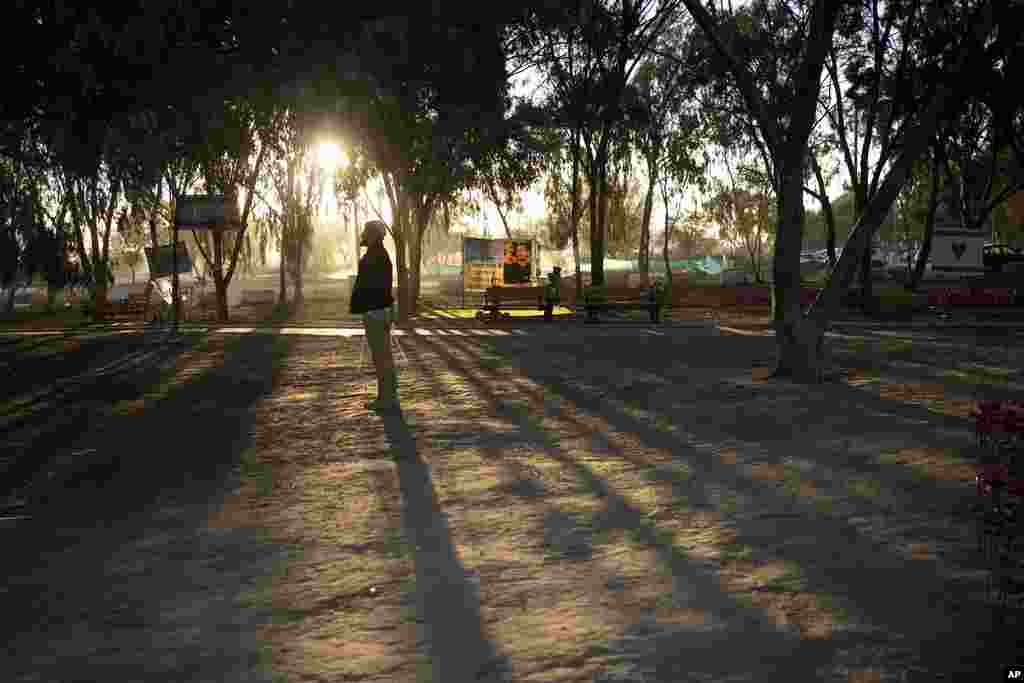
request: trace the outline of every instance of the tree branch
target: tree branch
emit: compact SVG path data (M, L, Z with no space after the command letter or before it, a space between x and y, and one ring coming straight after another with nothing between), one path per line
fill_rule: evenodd
M682 0L690 13L720 54L725 58L739 86L741 93L761 125L773 149L781 149L781 139L778 125L764 100L758 92L752 76L747 68L725 43L720 35L714 19L704 6L697 0Z

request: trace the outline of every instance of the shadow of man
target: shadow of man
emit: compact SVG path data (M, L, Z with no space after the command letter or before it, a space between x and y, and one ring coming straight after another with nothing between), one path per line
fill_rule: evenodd
M402 504L402 522L404 534L415 550L414 558L417 606L425 632L423 640L428 643L433 681L509 681L510 666L484 632L478 593L471 583L454 547L445 515L437 499L427 464L419 457L413 436L401 413L384 414L384 428L389 446L397 465Z

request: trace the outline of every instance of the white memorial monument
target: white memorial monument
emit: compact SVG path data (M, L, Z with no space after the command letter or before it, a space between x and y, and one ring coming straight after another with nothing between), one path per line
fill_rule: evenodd
M985 271L982 258L984 245L990 240L989 230L981 229L964 229L960 205L960 191L957 183L951 183L941 192L936 210L931 258L933 277L941 279L961 279L965 277L982 275Z

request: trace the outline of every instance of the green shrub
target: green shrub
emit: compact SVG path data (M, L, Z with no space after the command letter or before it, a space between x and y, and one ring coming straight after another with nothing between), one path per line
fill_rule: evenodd
M878 287L876 294L880 303L884 306L894 306L901 307L912 306L914 299L913 293L902 287Z
M272 316L278 319L282 319L287 317L291 314L292 308L289 302L277 302L272 309Z
M589 285L584 288L584 296L586 300L595 303L601 303L606 301L606 290L604 286L594 285Z

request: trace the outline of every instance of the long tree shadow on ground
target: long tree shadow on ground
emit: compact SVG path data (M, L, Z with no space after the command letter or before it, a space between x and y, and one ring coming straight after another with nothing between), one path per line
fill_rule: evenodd
M606 529L617 528L632 533L636 543L655 551L661 563L669 568L685 595L689 607L711 616L707 623L666 630L646 622L634 624L623 635L626 659L636 661L641 669L655 672L659 680L677 680L685 672L698 676L722 676L742 670L750 672L771 671L783 680L812 680L816 672L829 661L831 650L847 638L841 635L829 643L798 639L778 628L765 615L747 607L723 590L712 569L665 538L646 516L587 467L565 453L557 435L545 430L537 419L525 414L509 415L527 444L570 469L596 497L604 501L599 525ZM480 396L490 403L502 402L494 390L474 373L464 361L451 352L452 348L473 352L467 346L457 343L444 347L429 339L424 339L445 365L462 373ZM495 462L508 468L512 478L520 481L509 490L539 506L546 493L542 483L522 479L505 457L501 447L484 447ZM545 514L545 521L565 513L550 507ZM722 647L729 647L729 657L722 657Z
M75 347L60 354L64 361L20 362L15 358L10 361L17 368L0 420L4 435L0 442L0 496L6 495L29 480L58 455L71 436L86 432L119 402L140 399L149 391L180 371L179 360L188 347L184 345L153 343L152 337L126 336L110 339L72 340Z
M935 575L929 562L907 560L876 546L869 538L861 537L856 529L837 520L807 519L796 516L783 524L775 520L766 527L764 522L737 520L738 541L763 554L776 556L800 566L809 590L824 594L839 593L869 621L897 635L915 638L925 661L939 670L958 665L971 672L984 662L966 658L978 644L976 628L984 625L983 615L977 612L969 619L943 614L943 607L936 604L947 588ZM617 432L639 438L648 447L670 451L696 468L701 481L722 483L752 500L764 500L767 507L776 507L782 500L771 501L777 494L742 475L738 469L713 462L686 442L659 432L608 404L589 400L551 381L550 366L531 366L525 358L517 358L516 365L547 394L564 396L584 413L600 417ZM781 538L829 538L843 549L829 558L814 544L782 544ZM601 480L577 462L566 462L601 496L614 495ZM457 343L436 351L450 363L458 362L451 352L456 348L473 353L466 345ZM540 430L539 420L523 415L519 424L525 429ZM608 450L610 445L606 436L594 432L596 450ZM697 490L693 494L703 506L717 507L714 501ZM629 511L626 516L637 524L650 526L637 511ZM653 528L643 534L658 537ZM492 340L486 340L495 347L500 346Z
M120 472L66 491L29 521L2 531L7 545L19 551L5 556L5 614L3 636L8 645L0 669L13 680L119 680L148 678L154 680L270 680L272 676L255 629L270 616L259 609L242 607L239 602L246 585L271 572L288 552L247 529L209 530L205 524L233 480L252 431L252 406L274 388L278 364L292 351L289 339L251 336L231 339L191 339L182 350L182 358L191 357L196 367L180 369L179 382L161 397L131 412L110 416L80 433L64 433L68 442L122 453Z
M402 519L406 537L415 548L414 557L418 603L424 621L434 681L507 681L508 664L485 634L480 611L479 596L472 587L452 541L445 514L438 503L428 465L419 457L414 438L400 413L382 417L390 451L395 459L402 498Z

